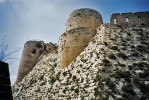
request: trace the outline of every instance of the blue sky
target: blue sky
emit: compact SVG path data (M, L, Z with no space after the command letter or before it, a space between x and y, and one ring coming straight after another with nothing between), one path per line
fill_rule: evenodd
M110 17L112 13L134 12L145 11L149 11L149 0L0 0L0 43L4 37L7 36L7 39L9 43L9 50L7 51L12 51L16 49L20 48L20 51L16 53L11 56L19 59L21 58L22 51L24 44L27 40L42 40L46 42L52 42L57 43L60 35L65 32L66 28L66 22L69 15L73 10L80 8L91 8L96 10L100 12L102 15L104 22L104 23L108 23L110 21ZM14 83L17 73L20 60L8 60L7 62L9 63L11 76L12 83Z

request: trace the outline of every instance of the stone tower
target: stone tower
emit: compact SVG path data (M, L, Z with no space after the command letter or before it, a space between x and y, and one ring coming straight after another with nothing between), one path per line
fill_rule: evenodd
M51 43L53 42L47 43L42 42L44 41L27 41L24 46L24 47L21 60L19 67L19 69L16 82L15 81L16 85L18 83L31 71L38 61L39 60L41 59L42 55L46 55L48 53L53 51L57 49L57 48L56 44Z
M88 44L92 37L93 38L97 32L97 30L100 26L103 23L101 14L97 11L92 9L86 8L81 8L83 9L78 9L72 12L69 17L67 23L66 31L67 29L67 31L60 36L58 48L58 65L62 68L64 68L70 64L84 49Z
M40 55L41 55L43 48L44 42L42 41L27 41L24 46L24 47L21 60L19 67L19 71L17 77L16 83L19 83L28 73L33 67L37 62Z

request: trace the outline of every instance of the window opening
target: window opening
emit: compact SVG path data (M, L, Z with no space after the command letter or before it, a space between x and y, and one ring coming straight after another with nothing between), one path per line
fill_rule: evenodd
M36 54L36 50L34 49L32 53L35 54Z
M117 24L116 19L114 19L114 24Z
M141 20L141 17L139 15L138 20Z
M128 17L126 17L126 21L128 24L129 20Z

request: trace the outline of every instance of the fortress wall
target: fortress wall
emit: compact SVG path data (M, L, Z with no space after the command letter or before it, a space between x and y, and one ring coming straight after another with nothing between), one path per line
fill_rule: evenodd
M71 13L67 22L67 27L66 29L67 31L75 28L84 27L91 27L96 29L100 27L99 26L103 23L101 14L95 10L86 8L82 9L78 9L76 10Z
M110 21L110 26L115 26L120 25L126 27L135 27L133 26L141 27L139 26L144 27L149 26L149 12L137 12L133 13L131 12L129 13L118 13L112 14Z
M93 28L84 28L86 27L82 28L73 29L64 33L65 34L62 34L59 40L58 51L58 65L62 68L64 68L72 62L84 49L88 44L92 37L93 38L95 36L96 32L97 31Z

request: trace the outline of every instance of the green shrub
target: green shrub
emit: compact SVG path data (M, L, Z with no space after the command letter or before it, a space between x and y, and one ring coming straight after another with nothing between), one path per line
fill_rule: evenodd
M55 77L51 77L51 81L53 84L56 80Z
M102 60L102 65L105 66L111 66L111 62L109 60L105 59Z
M79 88L78 88L74 90L75 93L79 93Z
M115 55L113 54L108 54L109 59L116 59Z
M139 56L138 52L134 52L130 54L132 55L130 56L137 57Z
M135 93L133 90L133 85L131 84L125 84L127 85L123 85L121 89L122 91L132 95L136 94Z
M41 48L42 46L42 42L40 41L36 44L37 48Z
M110 49L114 50L118 50L118 47L116 46L111 46Z
M65 72L63 72L63 76L66 76L67 73Z
M146 51L146 47L143 45L137 45L136 48L136 50L141 51Z
M131 74L130 75L130 71L123 71L119 70L116 72L116 76L114 77L119 78L130 78Z
M117 56L124 59L127 59L127 55L125 53L121 52L116 54L118 55Z
M98 72L96 75L96 80L100 80L101 78L101 77Z

